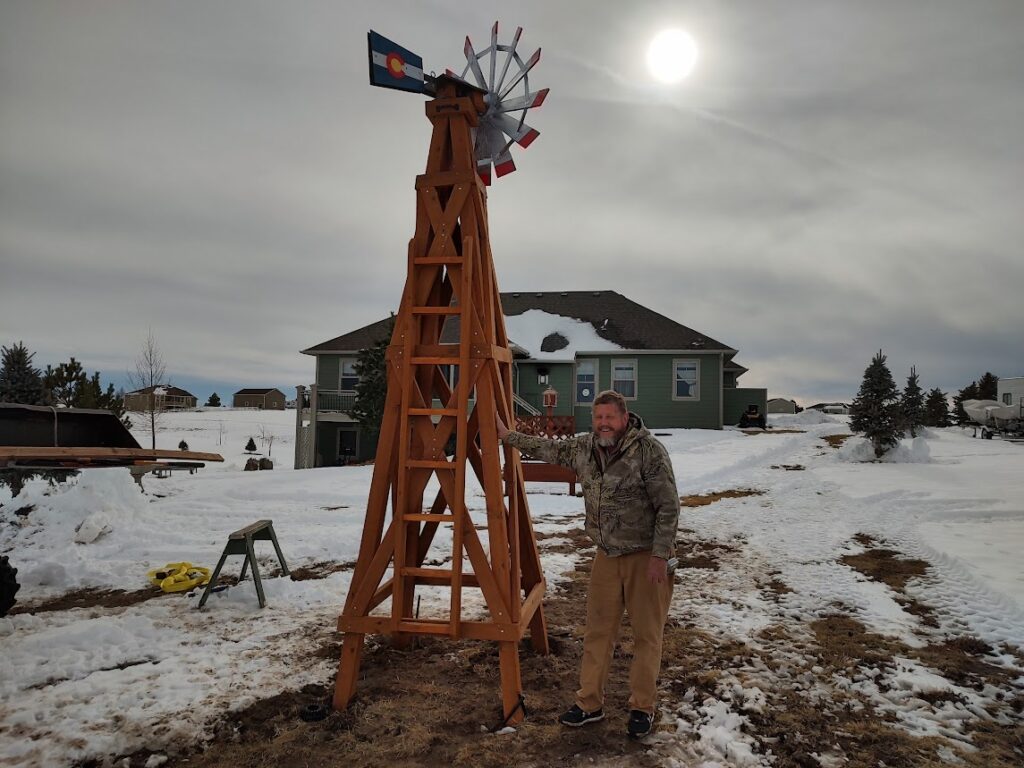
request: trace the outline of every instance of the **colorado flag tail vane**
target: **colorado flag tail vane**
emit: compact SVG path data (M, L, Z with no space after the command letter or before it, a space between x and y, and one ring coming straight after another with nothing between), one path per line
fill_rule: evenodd
M368 34L368 43L371 85L382 87L421 93L425 92L425 81L421 57L402 47L371 30Z

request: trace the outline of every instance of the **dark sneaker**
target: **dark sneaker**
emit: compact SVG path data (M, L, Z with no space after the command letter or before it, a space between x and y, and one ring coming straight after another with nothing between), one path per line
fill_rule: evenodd
M629 737L636 739L642 738L648 735L653 729L653 715L637 710L631 710L627 729Z
M559 717L559 722L564 725L572 727L579 727L591 722L595 722L604 718L603 709L599 709L593 712L587 712L583 710L577 705L574 704L571 708Z

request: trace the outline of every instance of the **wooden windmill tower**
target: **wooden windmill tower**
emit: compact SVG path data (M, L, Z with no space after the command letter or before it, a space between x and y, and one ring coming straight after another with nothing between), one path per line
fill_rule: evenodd
M387 634L399 645L417 634L496 641L499 645L503 714L507 723L518 723L524 715L517 642L529 632L534 650L547 654L548 642L542 604L545 585L517 453L498 444L494 414L513 424L512 362L489 241L486 199L492 164L498 177L516 169L509 151L513 142L527 147L538 134L523 122L527 109L541 104L548 90L530 93L527 75L540 58L540 49L524 62L516 51L521 28L508 45L498 44L495 23L489 47L477 55L467 37L464 75L423 76L422 59L371 31L369 38L371 84L430 94L425 112L433 127L425 174L416 178L416 228L409 246L407 279L387 356L388 389L358 560L338 626L344 637L334 699L335 709L345 708L355 693L365 634ZM418 586L450 588L447 616L420 618L415 608ZM469 472L476 477L486 496L486 519L472 519L465 500ZM438 530L451 531L450 559L443 568L424 566ZM481 592L487 612L471 619L463 619L463 590ZM458 323L458 343L441 343L445 323ZM454 438L454 457L445 452Z

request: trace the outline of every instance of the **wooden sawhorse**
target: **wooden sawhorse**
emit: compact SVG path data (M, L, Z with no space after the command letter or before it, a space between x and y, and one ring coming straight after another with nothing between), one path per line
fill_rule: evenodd
M261 609L265 606L265 597L254 551L253 542L257 540L268 540L272 542L284 575L290 575L276 537L271 520L261 520L230 534L225 548L197 607L203 607L216 583L228 555L243 555L245 559L239 580L244 579L247 568L251 565L253 577Z

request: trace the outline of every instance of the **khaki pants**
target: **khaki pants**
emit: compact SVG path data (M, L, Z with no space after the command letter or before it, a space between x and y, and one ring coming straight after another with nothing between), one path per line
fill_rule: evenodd
M651 584L646 574L651 554L647 551L611 558L599 550L593 562L588 592L584 648L576 704L585 711L590 712L603 708L605 686L624 608L628 613L634 637L634 650L630 673L630 708L655 714L656 684L661 662L663 633L673 590L673 575L667 584Z

